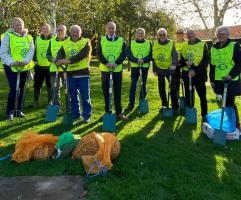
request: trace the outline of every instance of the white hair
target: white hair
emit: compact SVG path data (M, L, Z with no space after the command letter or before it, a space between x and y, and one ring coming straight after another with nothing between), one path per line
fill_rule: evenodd
M137 27L136 32L141 31L144 33L145 36L145 29L143 28L138 28Z
M80 30L81 34L82 32L82 30L80 26L78 25L72 25L70 28L70 32L74 31L73 30L73 29L77 29Z
M227 34L228 36L230 34L229 29L227 26L218 26L216 29L216 34L218 34L218 32L223 31L225 31Z
M14 17L12 20L12 28L13 26L16 22L20 22L23 26L24 28L24 22L22 18L18 17Z
M108 22L106 25L106 27L109 25L113 25L114 26L114 30L116 30L116 23L112 22Z
M158 35L161 31L165 32L166 36L167 34L167 30L164 28L159 28L161 29L158 29L157 33Z
M56 27L58 27L62 26L64 30L65 33L67 29L65 25L61 24L60 24Z

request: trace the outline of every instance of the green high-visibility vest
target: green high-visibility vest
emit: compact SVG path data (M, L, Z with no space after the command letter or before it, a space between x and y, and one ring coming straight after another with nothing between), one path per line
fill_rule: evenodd
M3 65L0 58L0 68L3 68ZM1 42L4 36L4 34L1 34L1 38L0 36Z
M188 42L185 42L182 49L182 55L184 59L188 60L193 62L194 66L198 66L202 60L203 59L203 55L205 44L206 46L205 42L202 42L202 41L195 44L188 44ZM189 67L188 66L184 66L183 69L184 71L188 71L189 69Z
M215 80L222 80L223 77L226 77L234 66L235 64L233 60L233 58L234 48L236 43L235 42L231 42L224 48L222 48L218 49L213 46L211 49L211 64L215 66ZM239 78L239 76L235 77L231 80L238 80Z
M56 38L53 37L51 40L50 46L52 57L55 58L57 57L57 54L60 48L62 47L64 40L62 41L57 41ZM51 62L50 68L50 72L63 71L63 69L61 67L57 68L56 64L52 63Z
M155 40L153 44L152 51L153 60L154 60L156 67L160 68L161 69L168 69L172 64L172 51L174 43L170 40L167 44L163 45L162 45L157 41L159 40Z
M137 59L142 59L147 56L149 55L151 49L150 42L151 41L145 40L144 43L139 43L135 41L137 40L132 40L131 43L131 51L134 57L139 58ZM139 67L138 64L139 63L135 63L131 62L131 67ZM143 67L147 67L145 68L149 67L149 63L145 63L141 66Z
M47 40L42 39L41 36L38 36L36 40L36 54L37 62L38 66L43 67L49 67L51 63L48 60L46 55L50 40L51 40L51 38L56 38L53 36L49 39Z
M185 44L185 40L181 41L176 41L175 44L176 50L178 54L178 60L182 59L181 58L182 49L184 44Z
M122 48L124 41L124 39L120 37L115 41L110 41L105 37L107 36L102 36L101 39L101 47L103 56L107 59L109 63L115 63L118 58L121 54L122 52ZM107 66L101 63L100 62L99 68L101 71L108 72L109 70ZM114 71L114 72L118 72L122 71L122 64L121 64L117 66L116 67Z
M18 36L13 33L9 32L6 32L6 33L9 37L9 41L10 51L13 61L24 61L25 56L26 56L30 49L30 44L32 43L33 39L31 35L28 35L24 37ZM17 68L21 69L21 71L26 71L33 68L34 67L34 63L33 61L29 61L31 62L23 67L12 66L11 68L13 72L17 72Z
M82 38L79 40L75 42L70 39L72 38L68 38L63 42L63 46L65 53L65 58L69 59L69 58L78 54L86 45L88 42L88 44L91 48L90 40L87 38ZM91 51L90 51L89 55L78 62L73 63L68 65L67 71L74 71L87 68L89 67L89 63L90 59Z

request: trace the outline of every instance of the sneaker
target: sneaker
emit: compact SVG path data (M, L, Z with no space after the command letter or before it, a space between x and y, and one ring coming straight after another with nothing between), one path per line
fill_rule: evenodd
M90 122L90 118L86 119L83 120L85 124L91 123Z
M159 108L159 113L162 113L164 109L168 109L166 108L168 107L164 106L160 109Z
M11 121L13 120L13 115L11 114L9 114L6 119L6 120Z
M117 115L117 119L121 121L125 121L129 119L122 113L121 113Z

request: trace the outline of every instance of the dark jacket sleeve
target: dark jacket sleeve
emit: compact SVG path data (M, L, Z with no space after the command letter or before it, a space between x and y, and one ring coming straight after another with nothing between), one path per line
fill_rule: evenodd
M50 40L49 45L47 51L46 56L49 62L52 62L53 57L51 51L51 42Z
M148 55L149 56L144 57L143 59L144 63L147 63L151 61L152 59L152 46L150 42L150 51Z
M240 47L238 43L236 43L234 49L233 60L235 64L233 68L231 70L229 74L232 78L236 77L236 76L240 75L241 71L241 51Z
M76 55L69 58L70 62L73 63L78 62L89 55L90 50L89 43L87 43L83 49Z
M203 75L201 74L206 73L206 69L207 69L209 62L209 54L208 49L206 44L205 43L204 49L203 56L202 60L198 66L191 66L191 69L195 71L195 74L199 75Z
M177 66L178 64L178 54L176 50L175 45L173 45L172 51L171 55L172 53L172 65Z
M117 58L115 63L118 65L122 64L126 58L126 45L123 41L122 50L122 51L119 57Z
M209 76L210 82L214 82L215 80L215 66L210 63L210 64Z
M37 43L35 39L35 49L33 59L34 62L37 62L37 57L36 53L37 49L37 44L36 46Z
M102 52L101 43L101 39L100 37L97 47L97 55L99 62L105 65L108 63L107 59L103 56Z
M127 56L129 60L130 61L134 63L137 63L138 61L138 59L137 58L133 56L133 54L131 50L131 43L129 43L129 46L127 48Z
M61 47L58 52L56 58L57 61L65 58L65 52L63 47Z

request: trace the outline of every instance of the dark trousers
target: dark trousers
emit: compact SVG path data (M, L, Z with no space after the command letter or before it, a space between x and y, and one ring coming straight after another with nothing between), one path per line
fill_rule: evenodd
M194 88L195 88L200 99L201 109L201 113L202 117L205 117L207 114L207 103L206 92L206 88L205 81L203 80L198 79L194 77L193 79L192 77L192 95L191 106L190 104L190 100L189 85L189 81L188 72L183 72L183 78L185 90L185 97L187 104L187 106L192 107L194 106Z
M113 75L113 84L114 100L115 110L117 115L121 113L122 113L121 97L122 81L122 72L114 72ZM109 83L110 73L108 72L101 72L102 87L105 103L105 112L109 112Z
M159 94L162 101L162 106L168 107L168 102L166 93L166 89L165 78L169 81L170 71L168 70L159 70L157 71L158 79L158 84ZM172 105L173 110L177 110L179 109L178 96L176 85L176 78L174 73L172 73L171 90L170 92Z
M6 114L9 115L11 111L15 109L15 103L16 91L17 77L17 73L13 72L9 66L4 65L4 68L6 76L7 77L10 89L8 96L8 100L7 105ZM22 102L23 98L24 88L26 82L27 74L29 72L25 71L20 73L20 84L19 82L20 93L19 95L17 109L20 110L22 109Z
M50 73L48 68L42 68L36 65L35 67L34 82L34 86L33 84L34 89L40 90L42 87L44 80L45 80L46 85L49 89L51 88L50 77Z
M135 96L137 85L137 84L140 74L139 68L136 68L132 67L131 70L131 84L129 96L129 104L132 106L134 106L135 100ZM148 73L148 68L143 68L145 67L141 68L142 72L143 91L140 92L140 99L144 99L146 97L147 93L146 89L146 85Z
M180 65L177 65L175 72L175 79L176 87L178 95L179 97L180 86L181 72Z

